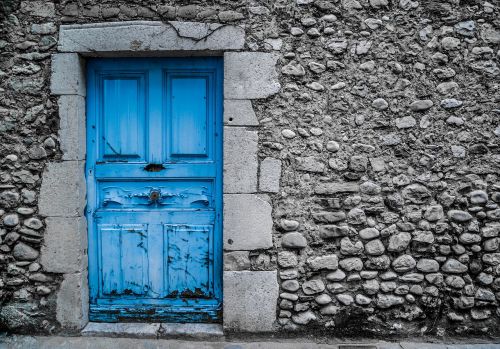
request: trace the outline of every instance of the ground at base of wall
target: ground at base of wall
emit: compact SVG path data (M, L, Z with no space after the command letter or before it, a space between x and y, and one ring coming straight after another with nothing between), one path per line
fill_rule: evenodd
M470 340L457 342L451 341L447 343L415 342L373 342L360 340L355 342L349 341L340 341L325 343L319 343L314 341L301 339L287 340L268 340L261 339L257 341L194 341L118 338L88 337L61 337L57 336L47 337L15 336L0 336L0 348L12 349L63 348L79 349L95 348L110 349L114 348L125 349L132 348L136 349L145 348L199 349L301 349L418 349L500 349L500 339L492 342Z

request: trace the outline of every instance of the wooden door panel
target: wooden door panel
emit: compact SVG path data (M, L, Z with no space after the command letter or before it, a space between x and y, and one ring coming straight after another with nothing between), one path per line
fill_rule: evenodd
M105 209L204 209L215 208L214 180L180 180L158 181L106 181L100 182L98 188L100 208Z
M222 63L220 58L91 59L88 63L87 92L87 111L88 153L86 167L88 195L87 213L89 232L89 269L90 301L89 318L94 321L209 321L220 320L222 301L222 177Z
M171 142L171 155L175 157L208 157L208 139L207 134L209 126L208 104L207 95L208 81L207 77L187 76L168 76L168 86L170 86L168 97L169 101L171 120L170 136Z
M148 288L148 260L147 256L148 240L147 226L127 224L123 225L108 225L104 224L98 226L100 241L102 261L101 265L102 295L117 297L124 296L131 296L146 295Z
M128 74L117 75L101 76L102 91L102 95L100 100L102 104L102 123L100 129L100 146L102 159L107 161L114 160L132 160L136 161L145 160L147 135L146 136L145 86L144 75L131 76Z
M209 298L213 296L212 268L213 262L213 254L211 246L213 231L213 227L208 225L194 225L181 224L177 225L164 225L167 256L166 276L168 283L167 297L184 299L199 298Z

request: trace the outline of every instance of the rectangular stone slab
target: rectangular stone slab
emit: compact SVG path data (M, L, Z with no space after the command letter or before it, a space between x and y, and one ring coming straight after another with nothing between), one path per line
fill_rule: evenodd
M51 93L55 95L79 95L85 97L86 95L85 72L85 62L78 54L72 53L61 53L57 54L53 54L51 64L51 78L50 85Z
M240 250L249 250L266 249L272 247L272 210L271 205L267 201L256 195L250 194L224 194L224 249L229 251Z
M62 52L94 53L117 52L172 51L197 51L201 50L214 51L238 50L243 48L245 39L245 33L243 28L239 26L210 23L182 22L138 21L127 21L118 23L100 23L77 25L62 25L60 29L58 50Z
M59 97L58 104L59 108L60 124L59 134L60 145L64 160L84 160L86 152L86 130L85 107L85 98L78 95L64 95Z
M56 163L48 163L42 176L42 182L39 199L39 213L44 216L61 217L79 217L84 215L86 185L83 161L65 161Z
M87 226L85 217L47 217L45 221L46 225L44 240L41 250L40 262L46 272L63 273L72 273L82 271L87 265L87 254L84 252L87 248Z
M82 331L82 336L107 337L121 337L144 338L157 338L157 334L160 328L160 323L103 323L89 322Z
M276 271L224 271L224 309L227 309L224 314L224 326L225 330L247 332L270 332L274 331L274 323L276 318L277 304L279 290Z
M226 52L224 55L224 95L226 99L253 99L266 98L279 92L281 86L278 77L276 67L278 55L274 53L258 52Z
M250 131L240 127L224 127L224 181L223 186L224 193L251 193L256 192L257 188L258 158L257 159L258 143L258 136L257 131Z
M88 277L86 270L85 272L69 274L65 274L63 280L57 293L56 302L56 317L58 322L66 329L71 331L82 329L88 321L88 287L87 283Z

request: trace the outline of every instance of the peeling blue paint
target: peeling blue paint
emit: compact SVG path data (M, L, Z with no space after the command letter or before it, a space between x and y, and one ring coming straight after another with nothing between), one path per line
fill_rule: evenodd
M89 261L90 317L91 321L154 321L203 322L220 320L222 296L221 284L222 262L221 214L222 208L222 58L207 58L109 59L91 59L88 63L87 107L88 155L86 168L88 192Z

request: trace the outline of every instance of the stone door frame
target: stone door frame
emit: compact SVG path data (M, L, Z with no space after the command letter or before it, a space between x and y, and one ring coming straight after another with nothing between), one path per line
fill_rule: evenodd
M58 52L52 55L51 94L58 97L58 109L60 121L59 140L63 159L48 163L43 174L39 203L39 213L45 217L46 229L40 259L41 264L46 272L63 274L63 281L56 295L56 318L66 331L80 331L88 322L88 270L86 210L86 183L84 170L86 155L86 106L85 61L87 57L120 57L201 56L218 55L224 58L224 196L223 229L224 251L231 253L267 249L273 247L271 206L266 195L258 192L258 121L252 107L252 100L268 97L279 92L280 86L275 66L279 57L273 53L244 51L246 31L241 26L188 22L131 21L60 26ZM223 324L226 331L265 332L274 330L278 292L277 271L232 270L225 268L223 274Z

